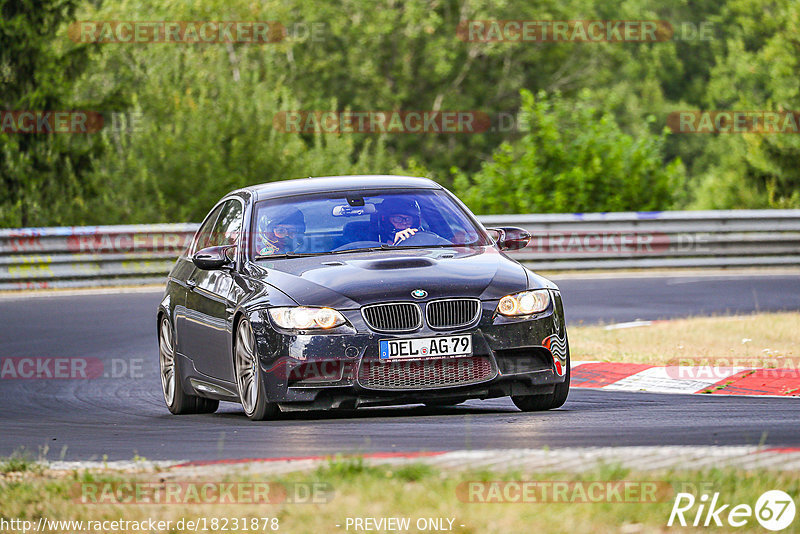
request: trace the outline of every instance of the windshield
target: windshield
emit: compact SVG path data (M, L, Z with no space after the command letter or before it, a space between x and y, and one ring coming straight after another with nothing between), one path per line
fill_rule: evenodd
M363 250L393 249L403 247L448 247L491 244L460 206L442 190L413 190L409 191L377 191L341 192L299 196L258 202L255 207L251 245L255 259L288 255L312 255Z

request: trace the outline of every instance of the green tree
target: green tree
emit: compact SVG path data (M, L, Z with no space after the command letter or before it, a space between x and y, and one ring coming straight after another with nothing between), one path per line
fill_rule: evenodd
M523 90L521 116L528 127L527 133L515 143L504 143L471 179L458 171L455 183L456 191L472 209L479 213L536 213L647 210L668 209L673 203L676 189L684 178L682 163L677 159L664 166L662 154L665 134L642 136L636 139L622 132L612 115L599 109L591 100L588 93L581 94L577 101L568 101L558 94L548 95L541 91L535 98L531 92Z
M668 113L688 109L800 109L796 78L798 70L798 7L790 0L609 0L497 0L355 0L304 2L297 0L208 0L203 2L119 0L0 0L0 104L3 109L84 109L133 115L141 119L132 130L109 127L94 135L0 135L0 226L197 220L227 190L249 184L309 175L394 172L427 175L470 196L473 207L488 211L528 211L797 206L800 200L798 135L663 135ZM289 29L287 39L273 44L77 44L69 38L65 25L73 20L277 20ZM299 134L277 131L272 119L283 110L478 110L495 118L493 128L482 134ZM667 20L677 32L673 40L651 43L464 42L456 31L464 20ZM520 88L549 95L526 103L521 115L531 117L531 131L501 128L497 118L521 111ZM712 34L685 35L709 23Z
M72 86L89 65L89 46L58 46L53 43L59 28L73 17L77 2L72 0L0 0L0 109L14 111L98 110L104 105L95 99L73 99ZM87 135L6 133L0 133L0 226L52 225L73 223L85 206L84 194L91 157L101 149L96 140Z
M201 220L213 204L228 191L253 184L310 176L389 172L398 168L393 156L385 150L381 137L358 145L352 135L303 135L279 130L273 122L278 113L303 108L292 90L283 85L279 57L291 44L246 45L157 43L140 45L104 46L95 60L94 72L84 77L78 89L83 94L94 94L116 81L130 88L133 105L126 110L135 118L130 129L106 129L98 136L105 149L93 162L92 183L96 194L91 212L86 212L84 220L93 223L139 223ZM219 20L219 11L227 10L230 20L269 20L272 16L266 6L251 14L241 5L167 3L159 6L159 18L166 20ZM84 15L91 20L124 20L137 18L138 3L121 2ZM325 107L336 109L337 101L331 97Z
M800 69L800 5L790 0L733 0L727 3L719 20L729 28L726 38L715 43L716 61L708 87L705 109L791 111L800 111L800 87L797 82ZM710 135L693 190L694 197L693 208L800 208L800 135L796 133L747 133Z

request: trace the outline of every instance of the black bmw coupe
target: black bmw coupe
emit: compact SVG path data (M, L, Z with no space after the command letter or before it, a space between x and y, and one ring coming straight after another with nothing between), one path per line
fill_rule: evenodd
M171 271L157 313L161 381L166 404L173 414L215 412L221 400L241 403L249 419L265 420L285 411L417 403L447 405L508 395L522 411L547 410L563 405L568 395L570 378L569 348L559 288L502 252L525 247L531 236L524 230L510 227L485 229L456 197L432 180L398 176L344 176L281 181L233 191L217 203L204 220L192 242Z

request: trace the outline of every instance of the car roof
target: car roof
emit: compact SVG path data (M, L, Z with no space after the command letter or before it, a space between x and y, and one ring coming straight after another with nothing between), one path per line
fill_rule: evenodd
M442 189L440 185L428 178L387 175L354 175L352 176L337 176L315 177L280 181L250 186L241 190L251 192L254 196L256 201L267 199L301 194L340 191L382 189Z

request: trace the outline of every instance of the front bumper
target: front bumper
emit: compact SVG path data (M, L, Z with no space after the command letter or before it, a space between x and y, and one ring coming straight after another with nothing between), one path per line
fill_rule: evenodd
M342 311L350 324L334 332L322 334L281 332L272 327L265 312L252 313L251 317L268 400L279 403L284 410L355 408L361 406L398 404L551 393L555 385L565 381L568 352L562 303L559 292L553 292L550 307L542 313L517 320L495 315L497 301L483 301L479 321L466 329L432 330L424 326L414 332L405 334L383 334L370 331L358 310ZM444 336L467 334L472 336L473 355L469 357L428 358L393 360L381 360L378 353L379 340Z

